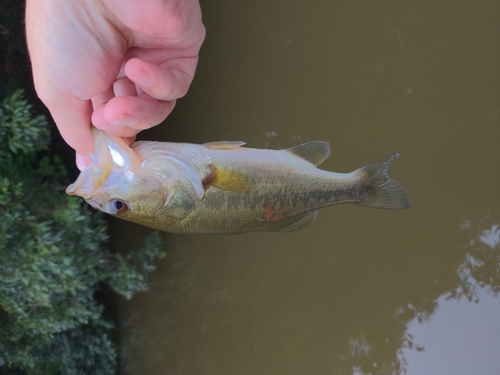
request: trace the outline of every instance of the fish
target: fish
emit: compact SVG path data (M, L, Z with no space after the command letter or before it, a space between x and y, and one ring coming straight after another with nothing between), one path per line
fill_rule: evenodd
M291 232L306 228L315 220L319 209L343 203L350 203L360 206L387 209L405 209L412 205L411 198L402 186L387 176L388 167L399 157L397 153L349 173L337 173L316 168L331 154L328 142L312 141L281 150L247 148L242 141L224 141L201 144L143 141L138 141L129 146L119 137L93 128L95 148L90 165L82 170L74 183L67 187L66 194L81 196L94 208L116 217L163 231L182 234L209 233L223 233L230 234L260 231Z

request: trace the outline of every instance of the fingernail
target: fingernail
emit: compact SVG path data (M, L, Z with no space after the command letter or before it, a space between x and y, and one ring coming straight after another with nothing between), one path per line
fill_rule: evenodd
M76 154L76 164L79 170L81 171L91 164L91 161L89 157L85 157L77 153Z
M124 126L131 127L135 125L138 121L138 118L134 116L126 114L123 114L117 121L109 123L116 126Z
M128 77L134 82L140 86L146 87L147 86L152 82L151 76L146 72L142 69L133 72L129 72Z

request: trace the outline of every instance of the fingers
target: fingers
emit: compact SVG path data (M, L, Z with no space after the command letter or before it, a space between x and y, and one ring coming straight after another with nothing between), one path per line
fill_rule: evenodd
M56 124L61 135L67 144L73 148L79 154L86 158L93 152L94 146L94 140L91 129L91 125L89 120L92 112L92 106L90 101L81 100L71 95L59 95L53 98L57 100L46 102L45 103L50 110L53 119Z
M192 57L184 57L167 60L160 64L156 64L137 58L132 58L125 64L124 69L126 76L146 93L153 98L165 101L175 100L184 96L188 90L193 78L198 60L197 56Z
M77 154L76 162L77 166L80 170L89 165L91 161L89 156L94 150L94 138L91 129L91 125L89 119L92 109L90 101L84 101L70 95L59 95L52 100L48 101L47 105L50 111L54 121L64 141L75 150Z
M103 103L96 108L92 116L92 123L101 130L110 132L122 137L135 137L140 131L157 125L163 121L171 112L175 105L175 101L160 101L152 98L148 95L144 93L137 96L124 96L116 97L105 103Z
M86 157L83 156L77 153L76 154L76 164L79 170L81 171L91 164L91 160L88 156Z
M137 94L137 89L135 83L126 77L122 77L124 78L118 78L113 84L113 92L115 96L136 96Z
M135 137L140 131L159 124L170 114L175 105L175 101L186 94L194 75L198 57L184 57L167 60L160 64L151 63L139 58L133 58L125 63L122 72L127 76L117 78L111 89L91 99L95 109L92 115L92 123L99 129L113 133L122 137ZM164 58L164 52L153 53L151 57Z

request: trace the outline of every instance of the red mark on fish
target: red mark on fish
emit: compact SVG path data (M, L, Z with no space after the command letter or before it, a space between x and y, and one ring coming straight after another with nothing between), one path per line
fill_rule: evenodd
M270 222L274 222L280 219L280 217L274 210L274 205L272 204L269 205L264 208L264 212L265 220Z

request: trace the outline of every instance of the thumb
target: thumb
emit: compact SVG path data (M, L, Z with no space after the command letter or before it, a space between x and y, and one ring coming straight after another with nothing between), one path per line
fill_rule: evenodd
M89 156L87 156L85 157L77 153L76 154L76 164L79 170L81 171L87 167L91 164L91 160Z
M63 92L60 92L56 95L51 95L49 100L44 100L44 104L48 107L55 123L62 137L68 145L72 147L82 158L78 158L80 165L83 160L90 161L89 154L93 153L94 149L94 139L91 129L90 119L92 112L92 106L90 100L82 100Z

